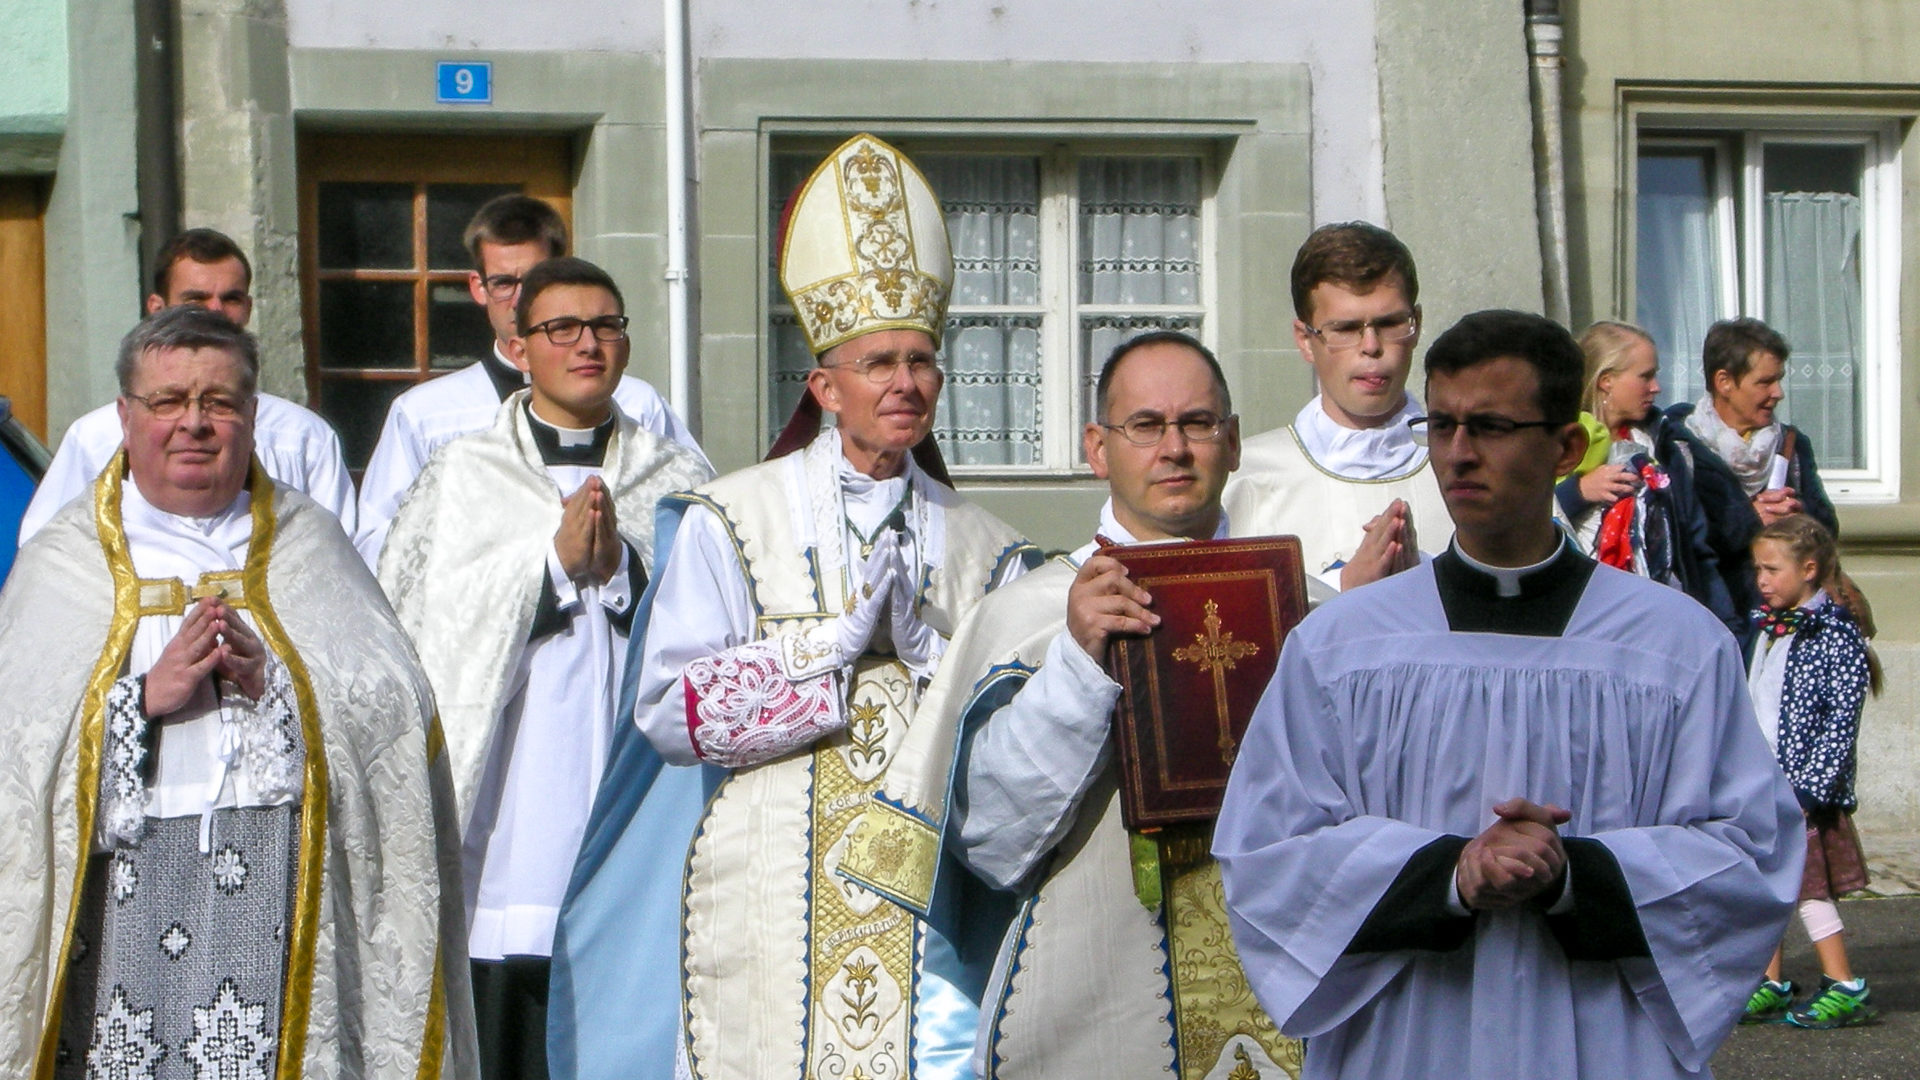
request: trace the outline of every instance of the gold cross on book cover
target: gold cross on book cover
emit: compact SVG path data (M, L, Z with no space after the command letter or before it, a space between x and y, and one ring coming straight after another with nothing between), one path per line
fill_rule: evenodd
M1259 699L1275 671L1283 638L1306 614L1306 589L1299 540L1289 536L1108 547L1103 552L1126 565L1130 578L1154 596L1153 609L1163 621L1149 636L1113 638L1105 666L1122 689L1113 720L1121 768L1123 821L1131 831L1148 831L1182 823L1210 821L1216 817L1239 743Z

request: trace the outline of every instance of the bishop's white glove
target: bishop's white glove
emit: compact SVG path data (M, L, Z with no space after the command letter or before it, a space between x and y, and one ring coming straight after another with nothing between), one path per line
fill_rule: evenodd
M890 633L896 655L917 679L931 679L946 646L946 640L919 618L915 606L917 584L903 566L901 572L896 575L889 599Z
M899 552L899 533L883 529L860 568L859 580L844 612L804 631L779 636L782 668L790 679L798 680L831 671L849 668L868 649L897 579L905 576Z

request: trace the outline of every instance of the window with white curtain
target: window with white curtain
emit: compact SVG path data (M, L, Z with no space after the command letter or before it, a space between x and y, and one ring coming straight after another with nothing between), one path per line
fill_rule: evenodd
M947 461L957 473L1067 473L1083 467L1079 432L1090 413L1099 365L1118 342L1146 330L1169 327L1208 339L1207 166L1199 149L1155 150L1103 146L972 149L921 148L902 142L942 202L953 249L955 278L941 358L947 377L938 405L935 432ZM795 406L814 361L780 286L769 250L770 429L778 431ZM771 244L784 203L830 147L817 150L776 149L771 158L767 235Z
M1897 141L1891 128L1863 123L1810 129L1802 125L1724 130L1641 126L1636 169L1635 315L1659 346L1664 397L1669 401L1698 400L1705 394L1700 351L1708 327L1718 319L1744 315L1763 319L1786 338L1791 348L1780 415L1810 438L1829 493L1855 502L1897 499L1899 365L1897 328L1899 207Z

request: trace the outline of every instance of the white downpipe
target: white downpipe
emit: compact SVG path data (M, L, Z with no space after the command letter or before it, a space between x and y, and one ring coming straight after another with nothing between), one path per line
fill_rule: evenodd
M702 426L692 398L692 350L691 346L688 140L690 121L688 102L687 0L662 0L664 16L665 143L667 238L667 263L664 273L668 291L668 326L669 402L697 438Z
M1537 179L1537 203L1541 226L1546 315L1566 325L1571 318L1567 190L1565 167L1563 30L1558 0L1538 0L1528 5L1527 31L1534 95L1539 175Z

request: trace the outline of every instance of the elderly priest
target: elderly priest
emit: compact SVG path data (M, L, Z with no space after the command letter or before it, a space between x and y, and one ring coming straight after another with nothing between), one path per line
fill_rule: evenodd
M457 858L444 827L449 789L425 680L382 595L330 512L269 478L252 456L257 354L253 339L216 313L175 307L140 323L122 343L118 366L124 451L97 479L91 498L71 502L24 548L0 602L0 721L10 740L0 768L0 926L0 1072L19 1077L347 1076L392 1079L472 1075L474 1051L458 920Z

